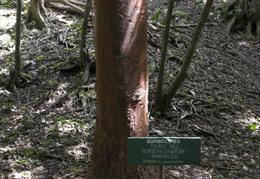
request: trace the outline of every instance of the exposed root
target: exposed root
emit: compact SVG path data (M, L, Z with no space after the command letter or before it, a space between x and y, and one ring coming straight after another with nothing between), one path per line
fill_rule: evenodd
M57 8L63 9L70 10L77 13L84 14L84 9L78 6L85 6L85 3L80 2L72 0L45 0L45 3L49 3L53 6ZM59 5L61 4L56 4L59 3L66 5L65 6Z
M84 9L78 6L85 6L85 4L77 1L71 0L30 0L30 6L28 10L27 17L25 21L25 24L28 25L32 22L35 22L37 28L42 29L48 28L47 27L47 25L41 13L47 15L47 11L44 5L46 3L48 3L55 7L60 9L64 9L71 12L78 13L83 15L84 13Z
M15 69L11 69L10 72L10 79L9 83L8 83L6 88L10 91L14 91L12 92L16 91L16 87L19 87L23 85L21 84L24 84L29 80L20 73L16 70Z
M236 12L232 18L231 19L228 25L228 30L229 32L234 31L245 30L246 32L246 38L251 41L256 40L256 37L260 42L260 14L259 10L260 6L260 1L258 0L238 0L236 4L238 5L236 6L231 6L229 7L236 8ZM227 8L231 11L232 9Z

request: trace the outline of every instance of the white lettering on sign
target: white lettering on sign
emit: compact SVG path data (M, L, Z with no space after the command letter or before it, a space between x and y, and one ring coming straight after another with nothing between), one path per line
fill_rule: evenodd
M149 139L145 141L147 142L145 143L149 144L150 148L148 148L142 149L142 153L150 155L151 159L149 160L143 160L144 163L152 163L152 161L158 163L162 163L159 161L166 160L163 162L168 162L168 164L181 164L182 161L178 161L179 157L179 155L186 154L185 149L178 148L180 147L180 140L178 139Z
M158 144L173 143L178 143L179 145L180 141L179 139L148 139L146 142L149 144L154 143Z
M161 149L142 149L142 153L161 153L164 151Z
M150 155L153 157L151 158L158 159L178 159L179 157L179 155L177 154L165 154L159 153L161 154L154 154Z
M143 161L141 162L146 163L156 163L156 160L149 160L143 159Z

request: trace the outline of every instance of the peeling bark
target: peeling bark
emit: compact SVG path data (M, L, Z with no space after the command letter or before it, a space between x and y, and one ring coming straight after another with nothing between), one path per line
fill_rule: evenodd
M126 1L116 0L95 0L95 18L96 22L95 29L96 62L97 90L97 116L96 130L91 165L88 170L87 177L89 179L149 179L156 178L156 174L152 173L153 169L148 167L127 166L127 137L132 136L143 137L148 135L148 111L147 107L148 83L147 44L147 0L130 0Z

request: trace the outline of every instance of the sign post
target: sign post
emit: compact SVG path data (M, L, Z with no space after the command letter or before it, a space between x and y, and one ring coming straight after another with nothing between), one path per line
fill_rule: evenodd
M165 179L164 166L162 164L159 168L159 176L160 174L159 178L161 179Z
M129 166L160 166L160 175L161 179L165 178L164 177L164 165L200 165L200 137L128 137L127 144L127 161Z

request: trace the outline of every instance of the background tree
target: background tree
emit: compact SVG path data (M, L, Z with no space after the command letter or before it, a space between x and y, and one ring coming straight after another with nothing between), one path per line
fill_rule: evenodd
M165 64L167 53L168 40L169 36L171 22L173 9L174 4L174 0L169 0L168 2L168 6L166 18L165 30L163 36L163 41L162 46L160 63L159 74L157 84L156 100L156 104L155 104L158 108L161 111L163 107L163 80L164 74Z
M10 73L10 79L9 83L7 87L10 91L14 91L16 90L16 86L18 83L19 78L22 78L21 69L20 49L21 31L21 16L22 4L21 0L17 0L17 11L16 20L15 31L16 29L15 38L15 59L14 68L11 68Z
M170 85L163 95L163 107L157 105L154 111L159 110L162 112L165 112L170 104L172 99L174 96L177 90L186 77L187 76L187 72L189 68L195 49L200 37L201 33L206 21L214 0L207 0L201 16L197 26L196 27L193 35L184 58L182 66L176 77L172 83ZM170 21L166 22L169 23L170 23Z
M47 26L42 15L41 16L41 11L44 11L46 14L46 11L43 4L44 4L44 0L30 0L30 3L27 14L27 19L26 17L25 24L27 25L31 23L31 22L35 22L36 27L40 29L43 29L47 27Z
M68 0L30 0L29 9L28 7L27 17L25 21L26 26L32 22L34 22L37 28L42 29L47 28L47 25L42 15L47 15L47 11L45 8L44 4L47 3L61 3L67 6L57 6L55 7L68 10L82 14L84 13L84 10L80 7L78 6L85 6L85 3L79 2L80 1ZM55 6L57 4L51 4Z
M153 178L156 176L150 174L151 170L147 167L127 166L127 137L131 136L142 137L147 136L148 119L147 102L148 87L147 42L147 0L127 0L129 1L113 0L109 1L105 0L95 0L95 38L97 66L96 72L97 82L97 117L96 128L92 158L90 167L87 174L87 179L122 179Z
M243 30L246 29L246 33L247 39L252 40L256 39L254 34L253 36L253 32L255 33L258 40L259 42L260 40L260 1L258 0L235 0L237 1L232 1L228 6L228 10L233 10L233 8L235 8L235 12L228 25L228 30L231 31Z
M89 80L90 73L89 71L90 63L89 58L88 49L86 49L86 38L88 26L90 11L92 7L92 2L91 0L87 0L86 3L85 11L84 16L84 20L82 26L81 42L80 45L79 61L79 65L81 69L81 71L85 72L84 78L83 81L86 82Z

